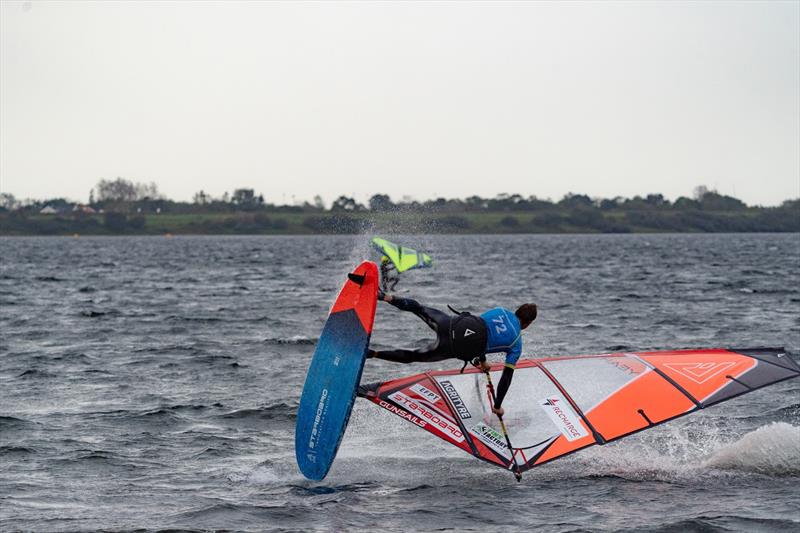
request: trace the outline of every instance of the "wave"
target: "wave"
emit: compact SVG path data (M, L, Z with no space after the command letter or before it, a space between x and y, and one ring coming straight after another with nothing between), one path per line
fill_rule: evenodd
M223 354L201 354L203 355L198 355L192 359L191 364L194 365L205 364L212 365L221 364L225 363L231 365L236 362L234 356ZM229 362L233 360L233 363Z
M301 497L329 494L333 494L341 492L372 492L380 485L373 481L367 481L365 482L359 482L329 486L323 485L289 485L289 493ZM397 493L404 492L412 492L431 488L430 485L423 484L423 485L400 489L396 491Z
M298 335L287 338L267 338L262 341L266 344L275 345L316 345L318 341L315 339Z
M81 469L96 465L97 468L104 470L110 468L119 468L127 470L132 470L141 469L145 462L151 462L147 461L137 460L115 452L105 450L85 449L79 449L67 453L66 455L52 461L63 465L76 465Z
M21 446L5 445L0 446L0 456L11 455L22 455L33 454L37 453L37 450L33 448Z
M179 322L183 321L188 322L194 322L209 323L220 322L225 319L218 317L191 317L176 315L170 315L165 318L166 321L175 321Z
M228 457L237 455L239 452L233 444L224 441L215 446L209 446L197 452L193 453L190 457L193 459L212 459Z
M749 433L732 442L725 440L722 427L705 424L700 428L686 421L652 430L605 446L589 448L574 455L555 462L541 473L548 476L606 477L617 477L630 481L684 481L712 477L727 477L737 473L779 477L800 475L800 428L784 422L774 422Z
M35 423L31 421L10 416L0 416L0 429L4 430L19 429L29 427L35 425Z
M800 420L800 403L795 403L790 405L779 407L749 416L742 416L741 419L746 420L773 421Z
M566 327L581 329L597 329L601 326L591 323L574 323L569 325Z
M169 407L162 407L146 410L134 410L120 409L82 413L81 416L95 418L114 420L125 424L136 423L161 425L166 424L174 424L187 422L180 408L176 409Z
M296 413L299 403L289 403L282 402L258 408L241 409L220 415L218 417L227 420L238 420L254 422L273 421L292 421L296 419Z
M180 529L185 530L180 526L186 521L190 523L202 523L207 529L222 529L226 530L234 523L236 530L256 530L268 532L277 531L302 531L307 529L302 518L302 508L296 504L281 502L265 502L259 505L245 504L238 504L227 502L221 502L186 511L181 511L171 517ZM297 523L296 527L289 527L293 523Z
M228 322L243 323L258 323L269 322L270 320L268 316L244 317L238 315L234 312L225 311L220 313L220 316L193 316L171 315L167 316L164 320L172 322L208 323Z
M655 533L669 533L731 531L795 531L798 525L796 521L768 518L756 518L730 515L708 516L704 515L689 519L684 519L654 527L646 528L639 527L623 529L619 531L632 532L647 531Z
M737 441L723 447L707 459L704 466L725 470L732 470L757 473L773 476L791 476L800 475L800 428L784 422L775 422L750 432Z
M33 279L36 281L47 282L61 282L66 281L66 279L60 278L53 276L37 276Z
M105 316L111 316L120 314L115 310L105 311L85 310L81 311L81 315L85 317L93 318Z
M614 353L628 351L632 350L631 346L625 345L620 345L622 344L618 345L606 346L603 350L607 352L608 353Z
M166 409L171 411L180 412L198 412L205 411L211 409L216 409L224 407L222 403L216 402L210 405L202 404L181 404L169 406L163 406L162 409Z
M195 412L204 411L213 408L219 408L224 407L222 403L216 402L210 405L202 404L187 404L165 405L160 406L160 408L156 410L145 411L144 414L149 414L161 411L166 412L170 411L177 412Z
M188 404L162 405L156 408L141 410L117 409L105 411L91 411L82 413L82 416L104 417L113 418L146 419L163 417L174 418L178 418L180 414L201 412L210 409L223 407L223 404L217 402L209 405L203 404Z
M148 353L159 354L179 352L187 352L191 354L201 353L196 343L191 343L189 344L170 344L154 347L144 347L133 350L134 353Z
M49 378L54 377L54 374L42 370L34 369L29 369L16 376L18 378L34 379L35 378Z

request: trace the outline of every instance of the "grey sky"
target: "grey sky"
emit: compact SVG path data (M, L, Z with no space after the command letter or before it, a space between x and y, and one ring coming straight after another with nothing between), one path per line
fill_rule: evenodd
M118 177L157 184L168 197L187 200L200 188L216 196L239 187L253 187L272 202L351 195L362 201L377 192L416 198L486 196L507 192L557 199L569 191L607 197L661 192L670 198L689 194L701 183L754 204L772 205L800 196L800 2L616 3L366 3L217 3L29 2L1 0L0 17L0 190L22 198L66 197L83 200L99 179Z

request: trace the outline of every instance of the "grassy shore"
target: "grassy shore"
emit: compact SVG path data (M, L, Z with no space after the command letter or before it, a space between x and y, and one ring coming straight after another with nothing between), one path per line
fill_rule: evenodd
M433 210L380 212L366 211L351 212L268 210L241 212L174 213L127 214L123 213L46 215L38 214L0 213L0 235L131 235L262 234L300 235L305 234L357 233L365 231L420 233L641 233L668 232L800 232L800 209L792 206L776 208L751 207L728 211L657 209L648 210L552 209L537 211L479 211L437 212Z

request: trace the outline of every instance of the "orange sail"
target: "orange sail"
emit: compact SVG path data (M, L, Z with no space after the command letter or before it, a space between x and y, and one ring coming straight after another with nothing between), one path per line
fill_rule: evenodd
M513 468L512 452L521 472L595 444L603 444L768 385L800 376L800 366L782 349L750 349L744 350L708 349L573 356L519 361L512 384L504 401L505 420L513 450L509 450L497 419L491 412L484 375L476 369L431 372L359 387L359 395L484 461L509 469ZM491 369L495 382L502 371L502 363Z

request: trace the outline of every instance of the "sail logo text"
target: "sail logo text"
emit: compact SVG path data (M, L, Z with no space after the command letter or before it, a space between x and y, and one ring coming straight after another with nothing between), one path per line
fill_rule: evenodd
M604 361L625 373L631 375L640 375L645 369L644 365L635 360L631 361L628 361L620 357L616 358L603 358Z
M503 455L507 452L508 448L504 440L504 437L493 428L484 424L480 423L472 428L472 433L491 448Z
M559 395L554 395L539 401L539 405L565 437L569 441L574 441L579 439L588 435L588 433L580 422L579 418L565 399Z
M410 398L403 393L398 391L389 396L390 399L400 404L407 409L435 427L448 438L460 443L464 441L464 436L458 426L443 416L429 410L419 402Z
M440 400L440 396L429 389L418 383L413 384L409 389L418 394L422 397L428 400L433 403L435 403Z
M440 385L449 398L459 417L463 420L472 418L471 414L455 388L449 380L444 380L439 382Z
M384 408L404 418L421 427L426 427L426 423L421 420L415 416L394 405L389 403L384 400L380 400L379 405Z

